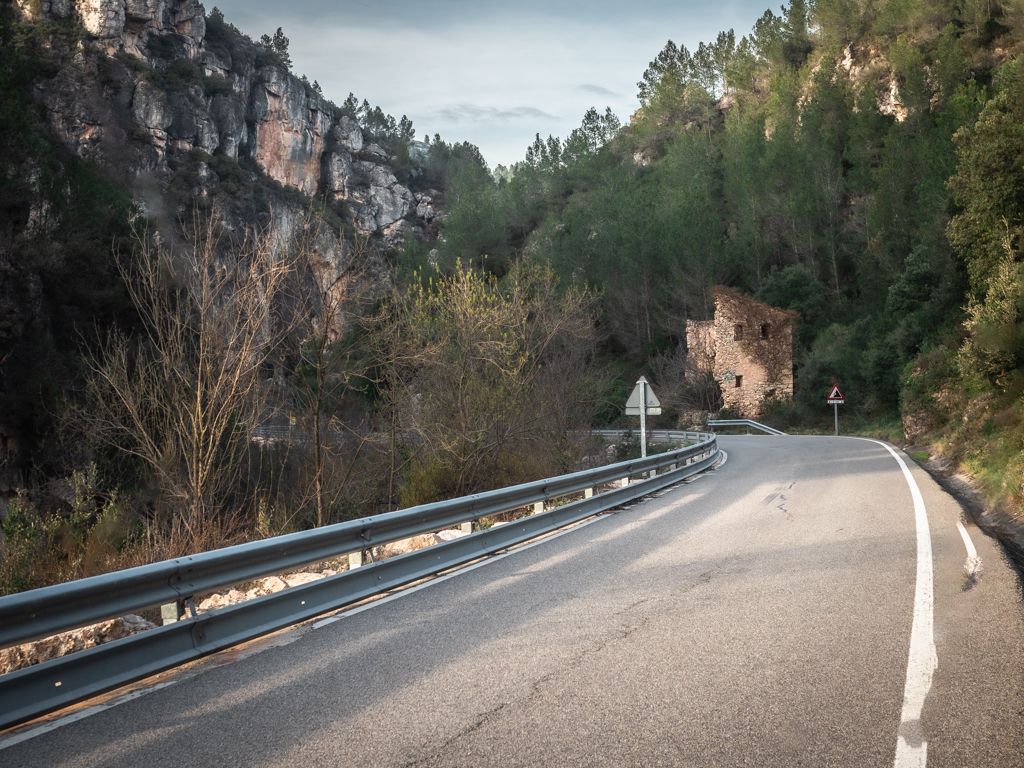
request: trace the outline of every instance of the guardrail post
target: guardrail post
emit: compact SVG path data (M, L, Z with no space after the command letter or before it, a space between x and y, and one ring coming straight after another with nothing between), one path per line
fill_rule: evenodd
M460 528L463 533L467 535L473 533L473 525L472 521L468 521L461 524Z
M587 499L592 498L594 494L594 489L592 488L586 488L584 491L584 498Z
M541 514L544 510L544 501L539 501L534 503L533 510L533 514Z
M630 480L629 475L625 477L621 478L619 482L621 488L622 487L627 487L629 484Z
M353 552L348 555L349 570L351 570L360 567L364 564L364 554L362 550L357 552Z
M171 603L162 605L161 609L162 625L166 625L174 623L178 621L184 616L185 608L185 604L184 600L179 600Z

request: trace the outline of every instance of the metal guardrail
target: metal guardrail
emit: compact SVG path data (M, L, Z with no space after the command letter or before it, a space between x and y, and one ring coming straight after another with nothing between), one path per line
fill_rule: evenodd
M648 430L648 441L654 443L699 441L705 437L707 433L681 430ZM593 430L592 434L600 435L607 438L611 437L620 438L639 435L639 430Z
M605 485L643 473L652 477L449 541L201 615L193 614L171 624L0 676L0 728L9 727L99 693L509 547L547 533L664 488L712 466L720 457L715 434L688 432L698 441L693 445L640 459L451 500L412 508L39 589L0 598L0 648L23 643L149 607L186 600L195 595L365 549Z
M725 420L707 420L708 427L719 427L736 426L747 427L749 435L749 429L753 428L761 430L771 435L786 435L786 433L755 421L748 419L729 419Z

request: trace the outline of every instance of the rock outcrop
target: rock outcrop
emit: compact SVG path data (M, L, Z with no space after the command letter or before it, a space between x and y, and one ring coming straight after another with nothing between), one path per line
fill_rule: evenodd
M396 177L388 150L301 78L294 76L275 54L247 38L220 18L207 20L203 6L194 0L15 0L23 20L33 22L77 19L88 34L63 60L57 75L36 85L50 126L77 155L116 170L136 189L139 201L154 209L153 191L184 188L194 196L211 195L234 169L224 164L213 167L203 158L219 155L259 169L270 179L308 195L328 195L356 229L374 238L376 246L400 246L407 230L424 239L439 219L439 195L433 190L424 199ZM188 206L178 201L170 201L180 212Z
M129 615L46 638L33 642L0 650L0 674L31 666L144 631L153 628L154 624L136 615Z

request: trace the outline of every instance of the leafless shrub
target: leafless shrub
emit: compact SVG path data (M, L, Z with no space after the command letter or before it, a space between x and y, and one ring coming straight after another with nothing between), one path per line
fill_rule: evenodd
M273 308L291 265L272 256L266 236L249 237L232 248L221 248L215 221L195 225L189 245L171 251L142 236L132 254L117 263L143 330L133 336L114 330L88 360L85 402L72 413L80 428L107 445L140 460L155 481L170 512L172 540L182 539L181 548L194 551L222 538L236 527L238 499L234 497L246 474L250 432L269 410L260 376L271 369L281 330Z

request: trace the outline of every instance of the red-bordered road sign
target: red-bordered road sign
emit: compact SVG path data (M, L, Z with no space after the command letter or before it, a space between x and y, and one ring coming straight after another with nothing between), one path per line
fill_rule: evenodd
M827 399L828 404L844 404L845 398L838 385L834 385Z

